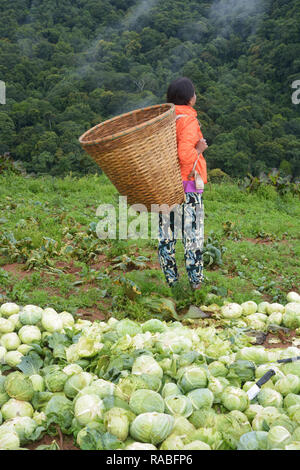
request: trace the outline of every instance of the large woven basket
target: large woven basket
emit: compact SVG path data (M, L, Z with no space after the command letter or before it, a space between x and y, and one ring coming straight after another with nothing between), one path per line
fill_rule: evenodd
M99 124L84 133L79 139L81 146L90 155L112 182L122 196L127 196L127 203L131 205L137 203L144 204L147 210L151 210L151 204L166 204L170 206L182 203L185 199L178 158L176 137L175 106L170 102L132 111L115 117Z

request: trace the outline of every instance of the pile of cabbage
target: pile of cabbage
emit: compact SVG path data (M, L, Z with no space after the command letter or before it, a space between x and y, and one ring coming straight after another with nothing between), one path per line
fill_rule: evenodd
M267 349L253 345L253 339L234 326L221 329L210 326L185 326L180 322L165 322L153 318L141 324L126 318L122 320L111 318L106 322L76 319L68 312L57 313L54 309L28 305L22 307L14 303L6 303L0 306L0 449L22 449L32 442L39 441L45 434L57 436L59 430L66 435L73 436L75 445L84 450L235 450L300 450L300 361L281 364L278 359L299 356L299 349L295 347ZM250 403L247 392L270 368L276 373L261 389L257 396ZM290 304L300 305L299 299L291 292L284 310L275 310L283 316L290 315ZM222 309L226 316L230 308L228 304ZM299 319L298 310L293 307L293 315ZM245 312L245 304L239 308Z
M233 322L241 327L247 327L261 331L267 331L270 326L275 325L297 330L300 326L300 295L295 292L290 292L287 296L288 303L284 305L277 303L262 302L258 304L253 301L248 301L241 304L233 303L227 303L221 307L217 305L210 306L210 308L217 313L230 324Z

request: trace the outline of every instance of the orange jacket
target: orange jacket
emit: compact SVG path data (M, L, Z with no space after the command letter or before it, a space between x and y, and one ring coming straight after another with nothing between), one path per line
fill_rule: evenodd
M175 109L176 115L183 114L187 114L188 116L184 116L176 120L177 146L182 179L184 181L188 181L188 176L192 169L198 154L198 152L195 147L198 141L203 137L197 118L197 112L193 107L186 105L175 105ZM206 162L202 154L200 154L196 169L202 178L204 183L207 183L207 175Z

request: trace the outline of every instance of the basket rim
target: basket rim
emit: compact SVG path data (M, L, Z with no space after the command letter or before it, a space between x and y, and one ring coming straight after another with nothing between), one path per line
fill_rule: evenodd
M101 142L111 141L122 136L124 136L153 124L164 119L176 109L174 103L162 103L155 105L149 106L145 108L139 108L132 111L115 116L113 118L104 121L91 128L82 134L79 138L79 142L85 146L97 144ZM132 114L155 108L160 108L167 105L171 107L162 114L157 116L146 122L130 128L125 131L121 131L115 134L111 134L107 136L93 140L85 141L86 136L90 135L94 130L99 128L108 123L108 122L112 122L126 116L132 115Z

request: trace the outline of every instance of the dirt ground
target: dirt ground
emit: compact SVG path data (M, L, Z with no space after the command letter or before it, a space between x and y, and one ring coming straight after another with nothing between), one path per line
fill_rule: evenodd
M74 445L74 441L73 436L65 436L67 435L56 436L44 435L41 439L25 446L28 450L36 450L36 448L42 445L51 445L55 440L60 448L56 450L80 450L79 448Z

